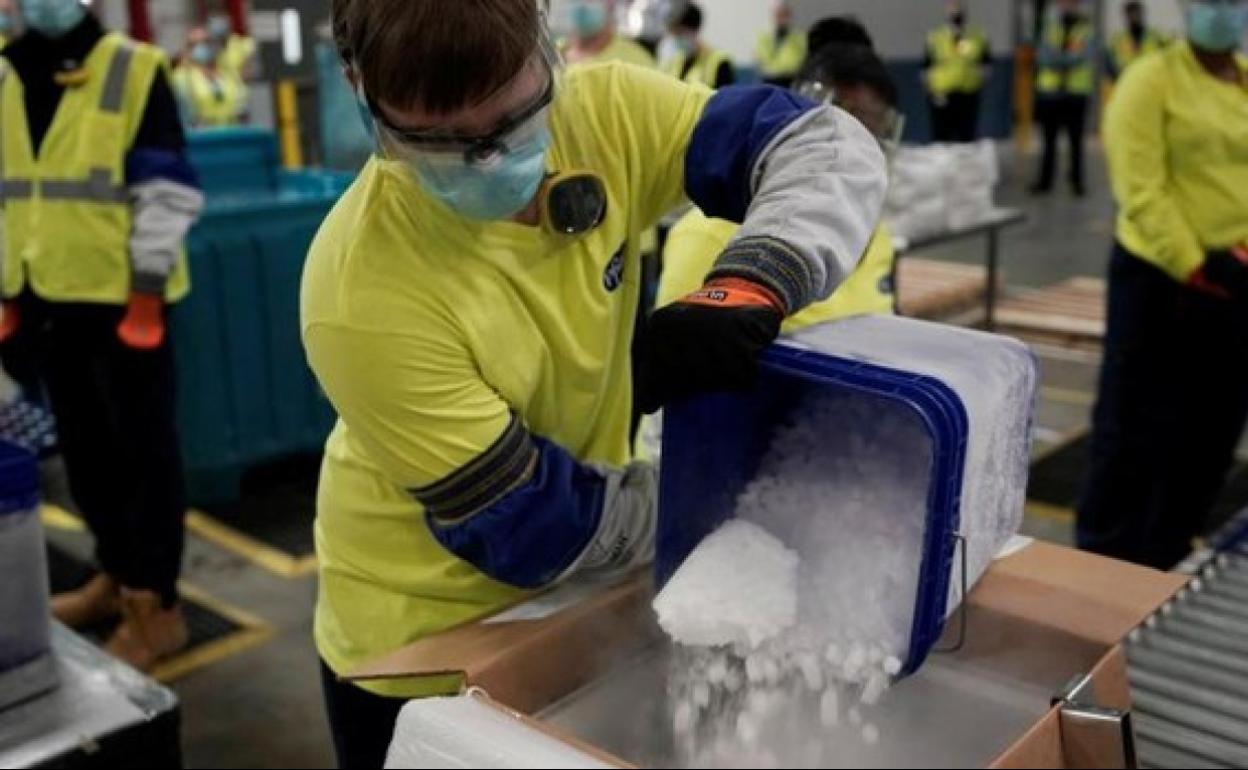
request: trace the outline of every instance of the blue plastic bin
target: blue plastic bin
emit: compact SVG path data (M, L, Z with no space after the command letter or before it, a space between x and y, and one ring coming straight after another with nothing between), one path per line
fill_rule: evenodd
M299 292L304 259L318 228L353 176L321 170L283 171L276 168L276 147L270 132L235 129L193 136L193 157L202 180L210 180L239 168L241 158L256 164L231 183L208 182L205 212L187 237L192 291L172 312L170 325L178 362L179 423L190 501L194 506L227 503L237 499L241 477L248 467L299 453L320 451L335 417L306 363L299 331Z
M923 512L921 542L914 545L919 566L904 674L917 670L942 634L946 618L962 599L962 584L952 585L961 537L967 555L969 584L974 582L1021 521L1036 377L1035 360L1023 345L1001 337L897 318L860 318L812 330L798 346L776 345L764 355L759 383L749 394L711 393L665 409L655 580L662 586L703 538L735 514L739 496L757 475L779 431L807 415L806 406L818 400L871 400L867 412L906 429L897 435L907 437L888 465L917 483L914 511ZM820 422L820 429L852 437L852 431L871 430L883 423L832 425ZM830 473L848 442L830 441L828 460Z
M270 192L277 190L279 162L277 142L272 131L255 127L228 127L196 130L188 133L188 154L198 176L201 187L210 201L218 196L241 193Z

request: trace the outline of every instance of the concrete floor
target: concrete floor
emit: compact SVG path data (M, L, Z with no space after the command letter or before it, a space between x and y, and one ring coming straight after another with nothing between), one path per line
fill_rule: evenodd
M194 767L328 767L334 762L322 710L316 657L311 642L311 618L316 578L287 579L278 577L231 553L191 535L188 544L185 578L221 599L264 619L275 628L275 636L264 644L190 674L172 685L183 701L183 736L187 765ZM1008 231L1003 241L1004 265L1010 285L1038 287L1074 275L1102 276L1112 232L1112 209L1098 153L1089 162L1093 172L1088 199L1077 200L1062 191L1047 199L1029 199L1023 192L1028 173L1007 156L1001 203L1024 207L1032 217L1027 225ZM1069 399L1070 392L1090 394L1095 386L1096 364L1090 357L1047 357L1043 357L1045 385L1065 393L1064 399L1044 399L1039 415L1040 436L1050 439L1073 432L1087 423L1088 399ZM1070 541L1070 524L1067 520L1029 518L1026 532L1065 543ZM969 262L982 261L982 247L972 243L925 252L923 256ZM52 536L79 549L88 547L81 536L55 531Z

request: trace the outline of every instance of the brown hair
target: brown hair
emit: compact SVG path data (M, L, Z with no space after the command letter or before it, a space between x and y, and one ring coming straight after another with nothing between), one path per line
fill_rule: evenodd
M536 0L332 0L331 10L336 45L370 97L400 109L414 107L441 114L475 104L492 95L517 75L537 48L539 28L538 8Z

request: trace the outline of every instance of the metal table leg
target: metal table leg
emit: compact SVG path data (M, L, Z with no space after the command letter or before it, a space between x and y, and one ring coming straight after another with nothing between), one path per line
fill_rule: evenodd
M998 281L999 259L999 229L991 226L988 230L987 271L987 282L985 298L985 328L989 331L995 331L995 312Z

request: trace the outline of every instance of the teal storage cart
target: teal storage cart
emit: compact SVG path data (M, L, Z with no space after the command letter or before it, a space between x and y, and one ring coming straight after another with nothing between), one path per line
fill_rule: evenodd
M320 451L335 417L307 366L299 334L299 288L304 260L318 227L351 180L350 175L321 171L286 172L278 169L276 142L272 132L241 128L191 133L190 156L208 197L203 215L187 237L192 285L191 294L173 310L170 326L178 361L179 424L191 505L229 503L238 497L241 476L248 467L298 453Z

